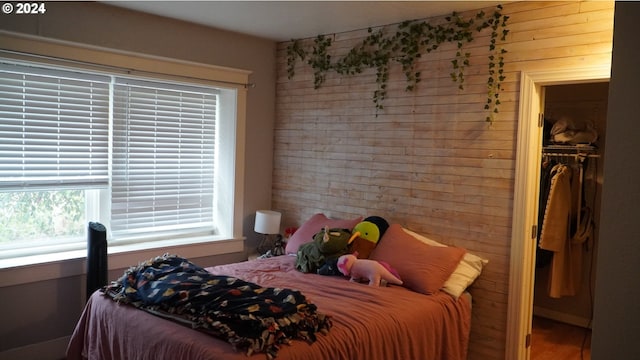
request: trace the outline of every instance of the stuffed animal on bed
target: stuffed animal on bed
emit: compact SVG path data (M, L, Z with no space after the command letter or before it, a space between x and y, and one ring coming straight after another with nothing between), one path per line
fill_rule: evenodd
M403 285L403 283L398 276L394 275L390 270L378 261L366 259L359 259L355 256L351 254L347 254L339 257L337 263L337 267L342 274L350 277L351 281L359 281L363 279L369 279L369 286L379 286L389 284Z
M296 266L297 270L307 273L311 272L314 273L325 264L326 259L333 258L337 258L342 255L349 253L348 248L348 242L352 235L350 230L337 228L329 229L326 225L321 231L315 234L312 242L301 245L297 253L296 260Z
M317 270L317 274L321 275L332 276L342 276L342 274L339 270L337 266L338 257L332 257L327 259L326 259L324 264Z
M378 242L389 226L388 222L380 216L369 216L355 226L353 230L353 235L349 242L349 249L351 253L357 253L357 257L361 259L367 259L376 246Z
M353 232L348 242L348 252L360 259L368 259L371 253L384 233L385 233L389 226L388 222L380 216L369 216L355 226ZM324 264L317 269L317 273L321 275L328 275L343 276L337 267L337 261L339 256L344 254L338 254L338 256L332 256L326 257Z

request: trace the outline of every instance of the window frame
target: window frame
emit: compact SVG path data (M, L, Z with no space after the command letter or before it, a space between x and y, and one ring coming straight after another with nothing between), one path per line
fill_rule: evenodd
M122 260L128 267L131 263L124 259L138 258L147 254L157 254L157 250L180 249L183 256L210 256L244 251L244 239L242 235L245 131L246 125L246 108L249 71L103 48L86 46L68 42L45 39L39 37L9 33L0 33L0 40L3 44L1 56L18 60L34 61L54 65L65 65L92 70L108 70L133 76L216 86L221 89L221 95L234 106L227 107L221 112L220 117L234 117L236 122L220 121L219 137L220 141L216 154L229 150L234 156L216 160L220 170L216 172L216 179L225 190L220 192L224 198L217 200L218 210L224 221L220 223L218 235L204 236L174 240L159 238L155 241L121 243L108 247L110 263L109 268L123 267ZM84 261L86 246L82 249L51 254L36 255L0 260L0 271L24 266L41 264L42 271L31 271L28 279L16 278L0 281L0 286L56 278L61 276L58 264L64 260ZM91 196L103 201L110 198L107 190ZM85 269L77 269L71 272L65 271L65 276L82 274ZM94 213L103 213L103 207L90 204ZM226 173L234 176L219 176ZM58 270L52 272L51 266ZM163 69L159 74L156 69Z

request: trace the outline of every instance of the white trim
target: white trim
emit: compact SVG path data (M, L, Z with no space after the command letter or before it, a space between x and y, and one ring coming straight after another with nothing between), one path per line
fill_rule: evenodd
M508 303L506 342L507 359L521 359L526 358L526 351L525 340L531 326L531 303L533 296L533 253L531 243L531 230L537 213L537 202L532 200L537 192L537 182L532 180L539 177L535 164L539 163L540 143L535 141L540 135L536 120L541 106L539 88L528 74L522 72L521 77L519 120L517 143L518 150L516 158L511 251L510 273L510 287ZM530 208L529 204L536 204L534 208ZM510 324L518 324L517 328L509 329L516 327Z
M241 237L243 233L244 209L244 188L246 152L246 136L247 130L246 126L247 106L247 89L238 89L236 96L237 103L236 110L235 145L235 174L234 178L235 182L234 190L234 204L238 205L233 208L233 237Z
M543 101L542 87L548 85L570 84L600 81L607 81L610 77L610 63L592 67L546 71L522 72L521 79L519 119L515 176L509 287L505 353L505 359L522 360L529 359L529 348L525 348L525 340L531 329L535 259L535 239L531 238L532 226L537 223L537 208L539 192L539 168L541 149L541 130L538 126L538 116Z
M65 359L66 353L66 349L70 340L70 335L34 344L31 344L20 347L7 350L0 353L0 360L13 360L17 359L26 360L54 360Z
M126 73L133 74L137 72L144 73L153 73L156 79L162 74L166 78L188 78L192 80L200 79L206 81L223 83L227 87L233 84L237 87L245 87L249 85L248 80L251 71L212 65L120 50L41 37L0 30L0 39L1 49L10 51L2 55L19 59L30 59L29 55L42 56L58 64L73 61L100 66L119 68Z
M199 239L186 239L182 242L177 243L176 240L168 240L149 243L142 243L108 247L108 270L125 269L147 259L166 253L176 254L186 258L194 258L233 253L244 252L244 239L240 238L224 240L211 237L207 237ZM5 287L72 276L86 275L86 249L69 252L15 259L8 259L0 261L0 288Z

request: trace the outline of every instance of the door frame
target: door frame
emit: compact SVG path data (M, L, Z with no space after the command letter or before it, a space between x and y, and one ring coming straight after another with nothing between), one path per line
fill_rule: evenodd
M541 153L542 141L542 128L539 124L539 117L544 109L544 86L608 81L610 77L611 65L607 63L598 66L542 71L521 72L520 95L515 172L509 281L505 353L505 359L528 360L530 355L527 337L531 332L532 322L536 240L537 232L534 228L537 223Z

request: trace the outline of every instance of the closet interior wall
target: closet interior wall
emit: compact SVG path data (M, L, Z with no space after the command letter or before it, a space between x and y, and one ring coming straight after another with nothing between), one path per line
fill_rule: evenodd
M602 183L603 156L605 149L604 140L605 136L608 89L608 82L549 86L545 88L545 98L544 115L545 119L557 119L564 116L576 119L584 119L593 123L598 134L598 139L595 143L595 153L584 162L584 196L582 203L592 208L594 229L588 246L582 246L582 282L576 295L557 298L548 297L548 282L550 265L536 268L534 292L534 315L584 327L590 327L592 316L594 287L595 283L595 271L598 227L600 214L600 198ZM572 166L578 166L577 158L568 156L554 156L555 159ZM549 133L548 128L544 128L545 137ZM551 126L550 122L545 122L545 126Z

